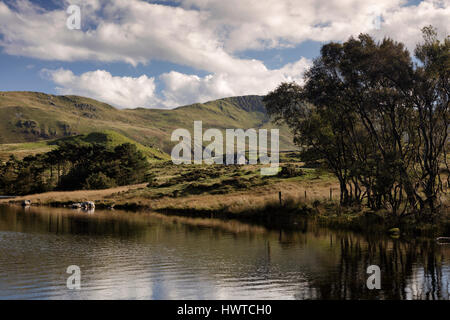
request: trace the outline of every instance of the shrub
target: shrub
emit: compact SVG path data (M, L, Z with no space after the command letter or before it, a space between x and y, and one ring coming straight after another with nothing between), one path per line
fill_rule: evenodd
M116 186L116 183L114 179L110 178L100 171L99 173L95 173L90 175L86 180L85 185L84 184L85 189L106 189L111 188Z
M147 187L152 187L156 186L157 182L156 175L153 173L147 173L144 178L144 182L146 182L148 183Z
M287 178L300 176L304 174L303 170L302 170L296 166L291 164L286 164L288 165L283 166L278 174L278 176Z
M226 179L222 181L222 184L231 186L237 189L247 189L252 186L248 179L246 179L239 177L231 177L233 178Z

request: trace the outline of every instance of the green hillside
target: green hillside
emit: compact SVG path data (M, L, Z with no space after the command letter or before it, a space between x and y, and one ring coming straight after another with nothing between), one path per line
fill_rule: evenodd
M76 96L58 96L32 92L0 92L0 144L10 144L50 140L95 132L115 132L126 138L139 142L143 147L148 147L154 150L160 149L169 153L173 145L170 139L172 131L178 128L185 128L192 131L194 120L202 120L204 129L211 128L225 129L230 128L273 128L274 126L268 119L260 96L250 96L226 98L201 104L195 104L170 110L156 109L133 109L119 110L107 104L88 98ZM292 137L286 127L280 127L280 146L282 150L293 149Z
M170 160L170 156L166 153L156 148L148 147L143 145L112 130L108 130L103 132L94 132L84 135L80 135L61 138L53 140L47 140L35 142L30 142L11 144L0 144L0 160L6 161L11 154L20 159L28 155L32 155L40 153L46 153L56 148L64 142L76 142L77 144L90 143L96 143L101 144L110 149L114 149L116 146L128 143L135 144L138 150L142 152L149 160Z
M63 138L52 141L47 142L49 146L58 145L64 142L76 142L80 144L84 142L89 143L95 143L105 145L108 149L113 149L117 146L127 143L135 144L138 150L140 151L150 159L161 160L171 160L168 154L163 152L156 148L148 147L143 145L112 130L108 130L103 132L94 132L84 135L80 135L71 137Z
M25 156L46 153L57 147L58 146L49 144L53 141L38 141L36 142L31 142L8 144L0 144L0 161L5 161L12 155L19 159L23 159Z

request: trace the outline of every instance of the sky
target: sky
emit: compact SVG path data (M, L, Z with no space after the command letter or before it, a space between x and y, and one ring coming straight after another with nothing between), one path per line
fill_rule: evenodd
M36 91L54 94L74 94L94 98L120 108L169 108L231 96L255 94L263 96L282 82L291 81L302 83L304 73L320 53L321 45L331 41L341 42L361 33L368 33L378 40L389 37L404 43L411 52L421 39L421 28L430 24L437 28L441 37L450 34L450 0L226 0L157 0L0 0L0 91ZM71 4L80 7L80 29L67 28L67 21L73 17L67 10Z

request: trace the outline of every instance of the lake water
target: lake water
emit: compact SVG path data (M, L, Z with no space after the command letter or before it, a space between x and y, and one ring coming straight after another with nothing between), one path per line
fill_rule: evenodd
M65 209L0 207L0 299L449 299L450 281L450 245L438 245L433 241L413 240L405 241L386 238L375 238L320 228L308 221L298 221L296 231L268 230L263 227L239 222L162 216L157 214L111 211L81 212ZM365 282L369 276L366 272L368 265L378 265L381 270L381 290L369 290ZM81 290L71 290L66 287L69 265L78 265L81 271Z

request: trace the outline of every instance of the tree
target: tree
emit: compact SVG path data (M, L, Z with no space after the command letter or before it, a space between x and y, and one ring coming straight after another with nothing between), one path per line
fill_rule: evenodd
M136 145L127 143L117 146L114 150L114 155L112 163L110 164L109 175L115 177L115 178L119 185L126 185L145 181L146 174L149 168L149 164L144 154L137 149Z
M267 110L277 120L284 120L294 132L295 142L305 150L321 156L339 180L341 192L341 203L346 205L366 199L368 206L375 210L385 208L400 216L414 212L427 213L432 216L439 210L439 191L443 189L438 170L446 160L448 117L449 42L447 37L444 43L438 42L433 28L424 28L425 43L417 47L416 56L423 65L414 64L408 51L403 44L387 38L377 44L369 35L361 34L357 39L351 38L344 43L330 43L323 46L320 54L306 74L304 86L284 83L264 98Z
M15 156L11 155L9 159L5 164L0 167L0 187L4 194L11 195L15 195L17 190L15 185L15 181L17 180L19 168L18 161Z
M426 211L431 216L440 205L440 194L443 190L443 183L439 171L444 166L448 169L447 155L449 143L448 139L449 119L450 67L450 35L442 43L438 40L436 31L431 25L422 29L424 42L416 47L415 56L422 63L416 68L414 92L410 97L410 102L417 110L418 129L417 133L421 143L417 150L417 157L420 170L416 173L420 176L420 182L424 196L417 195L422 211ZM447 184L449 179L447 175Z
M84 187L86 189L97 189L95 190L106 189L111 188L116 186L116 184L115 180L110 178L100 171L99 173L95 173L90 175L86 180Z
M77 141L64 141L59 143L58 148L43 155L29 156L20 161L12 156L6 164L0 164L0 191L5 194L20 195L43 192L54 189L66 190L89 189L102 189L120 185L148 182L152 178L148 174L149 164L144 154L137 149L135 145L129 143L117 146L113 150L101 144L81 143ZM57 179L54 178L54 171L56 167Z

